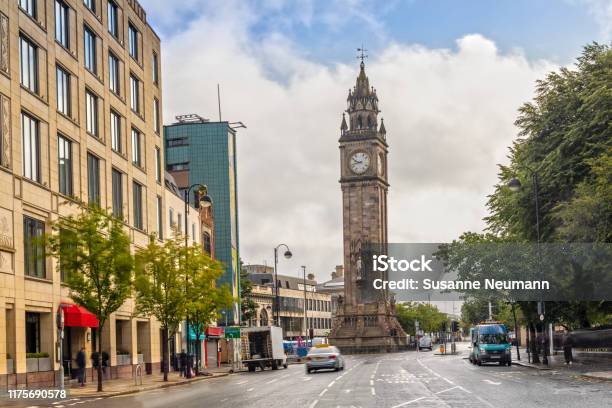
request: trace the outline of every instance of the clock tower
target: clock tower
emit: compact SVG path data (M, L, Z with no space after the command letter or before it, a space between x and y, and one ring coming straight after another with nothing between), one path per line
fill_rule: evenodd
M375 277L366 267L367 259L362 260L364 252L371 244L384 249L388 240L387 217L387 206L388 180L387 161L388 147L383 119L379 119L378 97L376 91L369 83L362 54L359 74L354 87L348 92L347 109L342 118L339 143L340 155L340 179L343 207L344 296L340 298L337 312L329 338L331 343L338 346L345 352L387 352L397 350L406 345L406 335L395 317L394 302L386 291L373 289L372 282Z

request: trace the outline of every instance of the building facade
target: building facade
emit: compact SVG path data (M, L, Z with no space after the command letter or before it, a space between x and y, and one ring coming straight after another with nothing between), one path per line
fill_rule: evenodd
M344 294L344 271L342 265L336 265L335 270L331 274L331 279L327 281L321 283L317 285L317 291L321 293L326 293L330 295L331 299L331 305L332 317L336 315L338 308L338 302Z
M314 337L327 337L331 328L331 294L317 292L317 282L310 277L304 283L304 279L290 276L278 275L279 297L279 306L280 325L283 329L283 334L286 339L293 339L309 336L311 332ZM247 277L253 284L251 297L258 306L254 318L249 322L249 326L265 326L273 324L274 276L272 267L261 265L242 265L247 271Z
M45 256L37 238L50 233L52 221L79 211L79 201L110 209L124 221L135 250L146 245L150 233L161 234L164 228L163 145L161 135L161 62L160 40L147 22L146 13L136 0L9 0L0 2L0 361L0 388L50 386L57 384L60 364L69 372L79 347L84 346L88 355L99 341L110 356L110 377L131 376L136 364L142 362L149 373L160 369L159 324L152 318L133 315L134 303L130 300L106 322L102 338L98 338L95 322L86 327L74 323L64 329L63 354L59 355L56 313L61 304L69 305L71 301L54 259ZM70 306L71 313L89 313L81 308Z
M185 189L196 183L205 184L208 188L208 193L213 201L214 233L214 250L216 258L225 264L226 271L218 283L228 285L236 299L239 294L240 265L237 188L236 153L236 131L226 122L210 122L196 115L177 116L178 122L164 127L165 155L166 170L175 178L180 189ZM239 323L238 303L231 310L225 311L224 318L219 321L219 325L233 325Z

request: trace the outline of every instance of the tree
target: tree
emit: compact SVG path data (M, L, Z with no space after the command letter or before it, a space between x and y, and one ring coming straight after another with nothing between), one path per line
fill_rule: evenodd
M147 247L136 252L136 274L134 284L136 295L136 313L155 316L162 326L162 348L164 381L168 381L169 359L169 333L175 333L181 321L185 318L186 298L185 294L184 249L180 235L176 235L171 239L166 240L163 244L159 243L155 236L151 236Z
M241 268L240 273L240 297L242 318L241 319L242 322L250 322L252 318L256 316L257 304L251 297L252 289L252 282L248 278L248 274L245 268Z
M420 329L427 333L436 332L441 329L443 322L448 320L446 315L440 311L436 306L431 304L406 302L396 304L396 312L398 320L405 332L415 336L415 321L418 321Z
M122 306L131 293L131 281L134 264L130 248L130 240L121 221L112 217L108 212L97 207L85 207L77 215L59 219L53 226L53 234L47 238L49 251L59 262L59 267L64 276L64 282L70 290L70 297L76 304L85 308L94 314L99 321L98 336L98 376L97 390L102 392L102 336L103 328L110 315Z
M219 310L232 306L233 298L227 284L216 288L216 280L224 273L224 267L222 263L212 259L199 245L194 245L183 249L185 256L184 272L187 282L186 309L186 318L190 323L190 327L194 332L197 344L201 343L201 337L207 325L219 317ZM196 347L196 376L198 373L201 359L200 349Z

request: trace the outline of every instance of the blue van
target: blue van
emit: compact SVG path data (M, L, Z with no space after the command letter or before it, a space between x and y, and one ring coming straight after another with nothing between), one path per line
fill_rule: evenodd
M488 323L478 325L471 329L471 341L472 349L469 357L469 361L474 364L482 365L482 363L492 362L496 362L500 365L511 365L511 344L508 337L508 333L505 325L497 323Z

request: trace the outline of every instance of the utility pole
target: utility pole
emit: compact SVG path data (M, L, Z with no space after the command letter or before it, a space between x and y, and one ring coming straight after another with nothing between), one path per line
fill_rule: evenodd
M306 266L301 266L303 273L304 296L304 317L303 321L304 331L304 337L307 343L308 334L307 321L307 300L306 279Z
M490 300L488 303L488 318L490 321L493 320L492 317L492 304Z

